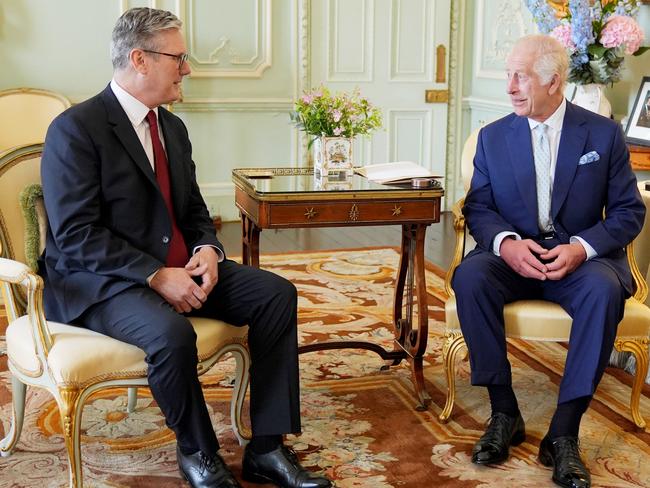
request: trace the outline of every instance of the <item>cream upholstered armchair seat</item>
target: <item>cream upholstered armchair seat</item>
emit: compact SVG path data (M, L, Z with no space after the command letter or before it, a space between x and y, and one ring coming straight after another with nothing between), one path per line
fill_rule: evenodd
M62 95L50 91L30 88L18 88L0 91L0 153L10 148L28 144L43 142L48 127L52 120L71 105L70 101Z
M636 369L630 401L632 419L639 428L644 428L646 424L639 410L641 389L648 372L648 350L650 327L650 309L645 303L648 293L648 287L644 278L645 272L648 267L648 239L650 239L650 212L648 212L641 235L626 248L628 259L637 288L635 295L626 301L623 321L619 325L615 345L615 350L631 352L636 361ZM557 304L541 300L520 300L504 306L506 337L528 340L543 341L569 341L572 320L570 316ZM454 226L456 233L456 245L453 260L446 277L445 288L450 297L445 304L445 342L443 346L443 362L448 385L446 403L438 418L444 422L448 421L452 411L455 399L455 381L457 360L467 355L466 345L462 335L456 309L456 301L451 283L454 271L465 254L467 238L465 222L462 212L463 198L454 205ZM461 173L466 192L468 190L473 170L473 160L478 137L478 130L472 133L465 143L461 160ZM642 191L647 208L650 203L650 193ZM643 274L639 270L635 257L637 250L640 258Z
M42 249L40 237L47 228L40 187L40 164L42 144L19 146L0 155L0 278L9 324L6 334L8 365L12 378L13 416L11 427L0 443L0 455L11 456L19 439L23 423L27 385L44 388L53 395L59 407L70 464L70 487L83 487L80 442L81 418L85 401L94 391L114 387L129 387L129 412L135 408L137 387L147 387L147 366L144 352L134 346L83 328L46 320L42 306L43 280L34 272L35 260ZM198 374L204 373L224 355L231 352L236 362L235 382L230 408L232 428L241 445L251 435L242 423L241 414L248 382L250 359L247 347L247 327L236 327L214 319L194 317L190 319L196 333L199 363ZM19 200L20 189L25 217L23 222Z

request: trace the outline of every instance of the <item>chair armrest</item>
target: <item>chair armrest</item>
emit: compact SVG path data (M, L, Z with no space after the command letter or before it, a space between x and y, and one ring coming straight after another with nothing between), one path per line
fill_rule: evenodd
M0 258L0 280L5 283L3 292L5 300L11 295L8 284L18 284L24 286L27 292L27 314L29 315L32 328L32 335L38 352L46 358L52 346L52 339L44 313L42 302L43 282L42 278L30 269L26 264L13 260L5 258Z
M635 258L634 249L634 240L626 246L626 251L628 262L636 287L634 298L643 304L648 296L648 285L639 269Z
M454 217L454 227L456 239L454 252L451 264L446 274L445 281L445 290L449 296L455 295L451 286L451 282L455 268L459 265L465 254L466 232L465 218L462 212L462 208L464 204L464 198L461 198L452 208L452 213Z
M31 272L30 268L26 265L20 262L4 258L0 258L0 280L14 284L22 284L28 277Z

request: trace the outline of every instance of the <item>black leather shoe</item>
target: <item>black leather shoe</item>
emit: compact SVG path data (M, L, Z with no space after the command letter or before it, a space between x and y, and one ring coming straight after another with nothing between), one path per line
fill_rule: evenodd
M570 488L589 488L591 485L590 473L584 464L580 456L578 438L569 436L559 437L551 440L547 434L541 442L539 453L539 460L545 467L553 466L553 474L552 478L555 483L560 486Z
M517 417L511 417L501 412L497 412L492 415L486 430L484 434L475 445L472 452L472 462L479 465L492 464L498 464L504 462L509 457L509 447L521 444L525 439L525 423L520 413Z
M199 451L190 455L183 454L177 446L177 457L180 474L194 488L242 488L229 470L221 457L217 453L212 458Z
M272 483L282 488L328 488L332 486L331 482L327 478L314 475L301 466L294 451L282 445L273 451L265 454L257 454L247 445L244 453L242 475L244 480L255 483Z

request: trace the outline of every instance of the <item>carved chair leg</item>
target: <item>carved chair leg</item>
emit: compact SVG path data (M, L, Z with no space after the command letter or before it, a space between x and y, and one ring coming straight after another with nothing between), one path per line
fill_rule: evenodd
M12 375L12 420L10 429L7 434L0 442L0 456L6 457L11 455L20 437L23 425L26 393L26 385L19 380L16 376Z
M73 387L61 387L59 390L59 396L58 401L63 429L66 449L68 454L69 460L70 488L83 488L82 471L80 449L80 430L82 407L79 401L81 390Z
M640 429L645 429L646 423L640 412L639 406L641 390L644 384L646 376L648 372L649 364L649 358L648 347L650 340L648 337L640 339L622 340L617 339L615 342L615 348L619 351L629 351L634 355L636 363L635 375L632 389L630 403L631 414L634 422Z
M240 446L245 446L252 436L251 431L243 424L242 417L242 412L249 381L250 358L248 350L243 345L231 351L236 361L235 381L231 403L231 423L233 431L238 440Z
M443 346L443 364L448 387L446 401L445 405L438 417L439 421L445 423L449 420L455 401L455 386L456 366L459 354L463 353L460 358L463 359L466 357L467 351L466 345L461 332L447 332L445 343Z
M132 414L135 410L137 402L137 396L138 388L136 387L129 387L127 390L127 412Z

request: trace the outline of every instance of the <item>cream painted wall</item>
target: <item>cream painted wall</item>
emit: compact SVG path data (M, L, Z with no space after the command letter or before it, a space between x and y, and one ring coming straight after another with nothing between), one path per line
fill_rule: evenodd
M183 82L183 102L175 104L174 111L186 122L192 139L199 183L212 212L232 221L239 218L233 200L232 168L246 166L299 165L300 139L297 132L289 123L288 113L294 99L307 81L300 63L304 56L307 0L77 0L1 0L0 5L0 57L3 65L0 88L31 87L47 89L62 93L76 103L91 97L105 87L112 75L109 53L110 34L115 21L124 9L137 6L149 6L168 9L183 19L193 74Z

